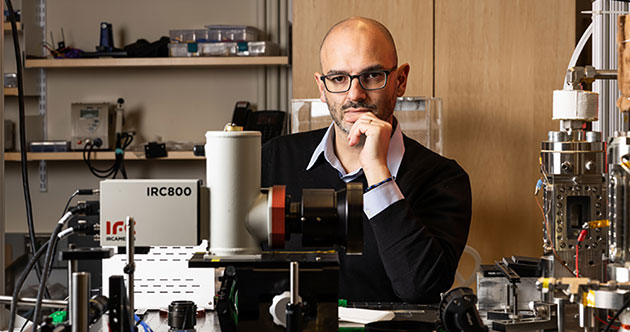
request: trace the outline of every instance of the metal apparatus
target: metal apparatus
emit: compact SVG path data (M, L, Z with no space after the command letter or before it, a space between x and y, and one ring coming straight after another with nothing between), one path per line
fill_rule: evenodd
M94 103L90 104L80 103L73 103L71 109L72 133L71 146L73 150L78 150L83 149L87 140L93 141L98 138L103 142L99 149L109 149L113 147L114 143L114 123L115 113L113 107L108 103Z
M591 131L591 122L597 120L597 94L589 91L577 90L558 90L554 92L553 113L553 120L560 120L560 131L549 131L548 140L542 143L541 156L541 169L544 180L545 233L544 246L545 255L549 255L553 262L549 276L570 276L577 273L592 278L602 278L604 269L601 263L602 255L606 255L607 233L600 228L591 228L587 222L604 219L606 214L605 193L605 154L604 143L599 132ZM570 88L579 88L582 84L591 82L599 75L604 78L606 73L600 74L592 67L570 68L567 74ZM584 239L578 239L583 230L587 231Z
M609 255L614 267L611 272L615 272L619 266L623 268L630 261L630 240L628 239L630 223L630 194L628 191L630 188L630 170L627 165L630 157L630 138L626 132L618 132L610 140L608 149L609 167L609 193L608 197L609 201L610 237ZM616 272L610 279L616 279ZM625 280L617 280L620 281L627 281L627 276Z
M336 250L316 250L344 246L348 255L362 253L363 192L361 183L349 183L343 190L323 189L303 189L301 202L292 202L283 185L261 189L261 133L244 131L228 124L224 132L206 132L206 143L203 149L207 162L206 175L210 206L210 245L207 253L195 255L189 262L189 267L226 267L217 301L217 308L220 325L223 331L249 331L257 328L276 329L279 324L291 331L328 331L337 329L338 274L339 260ZM290 290L290 300L283 309L273 298ZM270 312L279 313L273 318L260 312L265 306ZM196 154L201 154L202 149L197 148Z
M362 204L363 194L361 184L349 183L346 189L336 192L332 189L303 189L302 202L290 202L290 196L286 196L284 185L261 190L261 134L257 132L230 130L217 132L210 131L206 133L207 142L204 148L206 159L206 179L210 197L210 248L207 257L217 256L221 257L237 255L260 255L262 241L271 249L285 248L285 241L289 240L292 234L301 234L302 245L306 247L330 247L334 245L341 245L347 248L348 253L360 253L362 249Z
M549 132L547 141L542 142L540 163L542 176L535 193L543 189L544 237L543 244L544 254L543 275L552 280L569 280L573 287L546 287L542 297L543 302L532 302L531 319L517 312L517 293L514 282L512 314L505 320L493 321L493 328L505 331L518 329L527 326L541 328L555 326L561 331L576 331L584 328L597 330L599 325L595 317L599 314L595 306L588 306L586 296L582 298L576 287L586 290L582 285L592 280L605 280L606 264L608 252L607 212L606 161L605 146L600 132L592 131L592 122L598 120L598 94L587 90L596 79L613 79L617 77L613 71L596 69L589 66L568 68L565 89L553 91L553 119L561 121L559 130ZM576 321L575 317L581 317L581 321Z
M203 201L208 198L200 179L109 179L100 182L100 245L105 246L126 246L126 216L133 216L135 220L135 246L152 246L156 245L165 246L195 246L208 236L207 211L207 204Z
M550 134L551 140L563 141L566 136L576 140L570 156L546 155L543 142L543 173L550 169L549 173L560 176L573 170L575 178L564 186L564 191L556 190L556 177L546 183L553 185L552 190L545 189L545 205L549 208L547 217L552 226L547 232L545 246L553 245L554 254L564 261L563 250L568 244L561 242L577 234L569 230L579 231L575 244L575 275L562 276L556 263L550 277L538 279L538 287L558 304L558 329L565 329L570 321L575 321L563 313L567 301L579 307L579 328L584 331L599 331L601 321L605 323L607 332L618 317L621 325L617 327L619 331L629 331L630 314L628 310L630 289L630 250L628 240L630 224L630 167L630 133L618 132L608 140L607 162L607 196L599 179L606 171L603 167L601 156L604 147L599 141L598 134L589 133L592 116L589 110L598 109L592 106L594 98L579 92L572 91L575 97L576 118L561 119L561 126L568 134ZM625 38L618 39L620 56L618 76L614 71L606 71L598 77L597 71L589 68L582 70L569 71L567 78L570 87L574 89L591 83L594 78L619 78L620 82L628 76L628 70L624 69L630 57L625 50ZM625 17L619 17L619 36L625 36ZM572 101L567 92L563 92L565 98L561 103L569 105ZM554 92L554 118L556 118L556 96ZM561 234L557 228L562 227L570 231ZM607 226L609 240L607 244L604 231ZM577 136L571 133L577 130L585 133ZM575 120L580 120L584 122L580 129ZM605 264L608 260L607 273L603 275ZM620 107L622 111L627 111L627 107ZM606 316L604 310L611 310ZM581 229L575 227L583 224Z

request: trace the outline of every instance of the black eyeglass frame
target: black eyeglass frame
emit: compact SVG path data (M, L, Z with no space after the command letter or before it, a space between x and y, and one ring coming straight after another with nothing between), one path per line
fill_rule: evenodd
M397 69L397 65L392 68L393 69L387 70L372 70L355 75L347 74L334 74L324 75L320 76L320 80L322 81L324 85L326 90L331 93L345 93L349 91L352 85L352 81L356 78L358 80L360 87L366 91L371 91L384 89L387 85L390 74ZM368 88L364 87L361 81L360 77L363 75L373 73L381 73L385 73L385 80L383 86L376 88ZM331 91L328 87L326 83L326 78L331 76L345 76L350 78L350 82L347 89L342 91Z

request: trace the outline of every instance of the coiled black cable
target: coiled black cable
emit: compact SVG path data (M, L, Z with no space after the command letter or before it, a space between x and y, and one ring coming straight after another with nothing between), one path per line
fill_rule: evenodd
M91 154L94 150L95 147L99 147L100 145L98 141L92 142L86 142L83 149L83 159L91 173L95 176L103 179L111 177L115 179L119 171L120 171L124 179L127 179L127 174L124 165L124 151L129 147L133 140L133 136L127 133L117 134L117 138L115 148L115 159L113 164L108 169L98 169L92 165Z

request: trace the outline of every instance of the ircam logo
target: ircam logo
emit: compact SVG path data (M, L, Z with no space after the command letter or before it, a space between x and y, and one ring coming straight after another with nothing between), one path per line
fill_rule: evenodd
M106 235L105 239L108 241L126 241L126 226L124 221L114 221L116 222L106 221ZM134 225L138 224L134 220ZM134 229L134 236L136 233ZM120 232L121 234L117 236Z
M111 221L107 221L106 224L106 234L109 235L115 235L119 232L121 232L126 228L123 221L117 221L113 223L113 226Z

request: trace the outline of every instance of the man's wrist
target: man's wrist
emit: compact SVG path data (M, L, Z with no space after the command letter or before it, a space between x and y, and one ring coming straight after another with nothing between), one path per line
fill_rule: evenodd
M367 181L367 185L370 186L374 185L392 176L388 168L386 167L377 167L379 168L371 169L364 169L364 171Z

